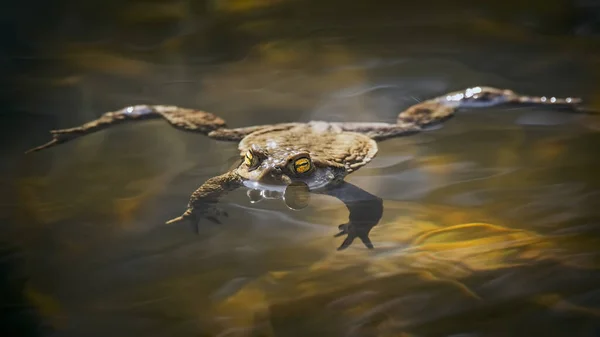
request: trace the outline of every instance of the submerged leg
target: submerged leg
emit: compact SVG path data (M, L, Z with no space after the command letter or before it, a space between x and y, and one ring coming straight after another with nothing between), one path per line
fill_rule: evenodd
M349 210L349 221L338 226L340 232L335 235L335 238L346 234L346 238L338 248L338 250L343 250L349 247L357 237L359 238L367 248L372 249L374 248L369 236L371 229L378 224L383 214L383 199L373 195L350 183L344 181L340 184L316 193L324 194L335 197L342 201Z
M57 145L88 134L99 131L120 123L141 120L157 118L163 118L169 122L174 127L188 131L196 132L207 134L211 131L220 128L225 127L225 121L218 117L212 114L207 112L174 106L154 105L138 105L128 107L112 112L107 112L97 119L89 122L77 127L50 131L53 139L46 144L30 149L26 153L37 151Z
M227 217L227 213L222 211L215 206L221 197L227 193L236 189L242 185L241 180L238 175L232 172L226 173L209 179L193 192L190 198L186 211L180 216L166 222L166 224L171 224L184 221L188 221L192 223L196 232L198 232L198 223L201 218L205 218L216 223L220 223L218 217L222 215Z

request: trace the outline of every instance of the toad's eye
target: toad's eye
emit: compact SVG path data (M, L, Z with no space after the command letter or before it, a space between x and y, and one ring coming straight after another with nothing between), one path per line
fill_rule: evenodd
M245 165L250 168L254 168L257 166L258 162L258 159L250 150L246 152L244 160Z
M296 159L293 164L293 167L295 172L300 174L305 173L311 170L312 166L312 164L309 158L303 157L302 158Z

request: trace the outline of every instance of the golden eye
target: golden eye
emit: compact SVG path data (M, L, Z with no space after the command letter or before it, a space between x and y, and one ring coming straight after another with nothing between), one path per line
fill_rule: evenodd
M307 158L300 158L294 161L294 169L296 172L301 174L307 172L311 169L311 161Z
M248 152L247 150L244 160L244 162L248 167L252 167L255 163L256 159L250 150Z

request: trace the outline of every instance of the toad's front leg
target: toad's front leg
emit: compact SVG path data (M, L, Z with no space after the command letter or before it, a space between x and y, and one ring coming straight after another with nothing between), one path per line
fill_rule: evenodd
M236 189L242 185L242 180L233 170L226 173L209 179L192 193L186 211L180 216L166 222L166 224L171 224L184 221L189 221L193 226L196 232L198 232L198 224L201 218L207 219L216 223L220 223L219 216L227 216L227 213L219 209L216 205L221 197L227 193Z

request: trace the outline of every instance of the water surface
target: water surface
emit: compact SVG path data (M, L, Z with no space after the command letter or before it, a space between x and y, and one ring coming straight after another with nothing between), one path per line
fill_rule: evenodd
M275 199L251 205L243 188L228 195L222 203L230 215L220 227L206 222L197 236L187 226L165 226L164 221L181 214L192 191L205 180L226 171L238 155L236 145L177 130L160 120L123 125L26 157L21 152L48 140L47 130L78 125L107 111L138 103L192 106L216 113L234 126L317 119L335 121L394 121L398 113L415 102L474 85L504 87L532 95L581 96L594 107L598 102L598 43L595 37L544 31L544 23L526 25L498 18L499 8L393 6L388 12L375 5L350 6L306 4L297 8L273 2L272 12L225 6L212 12L175 4L156 9L136 10L140 4L120 4L122 11L100 13L96 23L69 12L61 13L63 21L28 43L36 48L20 49L9 56L25 70L12 75L13 90L2 121L5 148L3 154L3 258L6 323L20 335L59 336L555 336L596 336L600 331L599 219L600 118L535 108L494 108L464 111L436 130L381 142L377 159L346 179L353 184L384 199L384 217L369 235L376 248L370 252L359 241L338 253L337 225L347 222L348 211L338 199L314 195L308 208L293 212ZM553 18L552 13L541 12L529 18Z

